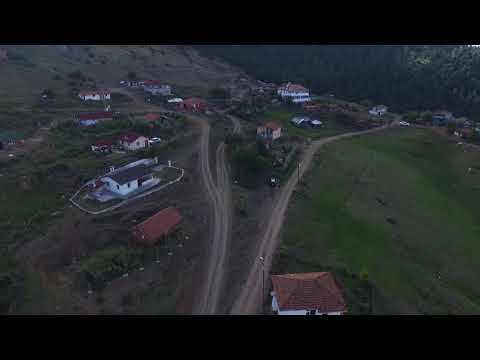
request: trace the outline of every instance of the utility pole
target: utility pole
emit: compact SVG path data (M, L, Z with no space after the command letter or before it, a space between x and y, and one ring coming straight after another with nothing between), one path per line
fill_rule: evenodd
M263 290L265 289L264 282L265 276L264 271L264 260L265 260L263 256L262 255L259 259L261 263L262 267L262 288L261 303L261 307L263 312L263 303L265 291Z
M300 168L301 162L299 162L298 165L297 170L298 168L298 182L300 182Z

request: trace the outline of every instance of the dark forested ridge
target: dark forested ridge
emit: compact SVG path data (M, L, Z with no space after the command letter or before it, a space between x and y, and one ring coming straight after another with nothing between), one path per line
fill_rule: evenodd
M203 55L220 57L235 65L240 66L258 78L265 81L281 82L290 81L305 84L316 94L331 93L355 101L369 100L390 105L394 111L450 109L457 115L467 115L480 118L480 48L462 45L297 45L203 45L197 47Z

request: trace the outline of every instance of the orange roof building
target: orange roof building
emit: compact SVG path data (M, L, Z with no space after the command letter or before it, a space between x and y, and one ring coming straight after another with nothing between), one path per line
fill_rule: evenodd
M303 273L279 275L272 275L272 282L273 287L272 296L272 309L280 315L337 315L344 314L347 310L342 294L331 273L327 272L315 272L313 273Z
M182 222L182 216L175 207L167 207L141 223L137 225L132 229L132 233L136 241L148 245L153 245L175 230L177 226Z

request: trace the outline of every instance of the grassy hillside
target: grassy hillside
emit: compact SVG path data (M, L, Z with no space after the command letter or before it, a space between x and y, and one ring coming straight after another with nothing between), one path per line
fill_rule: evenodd
M305 179L305 185L296 191L289 211L275 272L313 271L320 269L333 269L346 289L350 310L354 312L371 311L377 313L480 314L480 287L477 280L480 274L478 259L480 252L480 228L478 218L480 211L480 157L478 152L465 151L453 143L424 130L406 128L346 140L328 145L318 153L313 167ZM352 279L368 281L374 291L370 303L362 307L358 305L365 302L365 293L360 286L352 288Z
M65 111L69 114L73 108L83 108L76 97L79 90L118 87L120 79L126 80L129 72L134 72L139 79L159 79L172 85L174 92L184 96L195 95L205 96L210 88L222 86L230 86L239 78L241 71L226 64L199 56L193 48L183 46L151 45L146 46L94 45L0 45L8 54L8 60L0 64L0 78L2 82L0 89L0 131L27 128L40 117L50 118L54 116L38 106L41 92L45 89L51 89L56 95L55 103L52 108L53 112Z

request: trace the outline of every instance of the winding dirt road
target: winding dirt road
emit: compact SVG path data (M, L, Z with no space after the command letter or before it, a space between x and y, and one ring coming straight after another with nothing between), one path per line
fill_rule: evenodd
M227 251L230 233L231 217L231 193L230 182L226 158L226 144L222 142L216 149L216 182L214 182L210 167L209 152L210 127L208 119L200 116L189 116L198 120L202 130L200 142L200 160L201 172L204 183L213 206L213 227L212 238L209 249L209 257L206 274L204 280L204 287L199 297L193 313L200 314L214 314L218 313L218 304L222 289L225 271L225 261L227 257ZM233 120L234 126L233 132L240 132L240 126L238 119Z
M351 137L366 134L382 131L394 125L387 125L368 130L348 133L314 141L306 150L302 155L301 159L300 176L295 171L281 190L274 204L270 217L267 222L264 232L259 242L259 246L254 258L248 277L231 309L231 314L254 314L261 313L262 305L262 300L266 294L262 294L261 264L259 258L264 257L264 265L266 277L268 276L271 266L273 256L279 241L279 235L290 198L298 182L298 178L302 176L308 168L315 154L321 146L332 142Z

